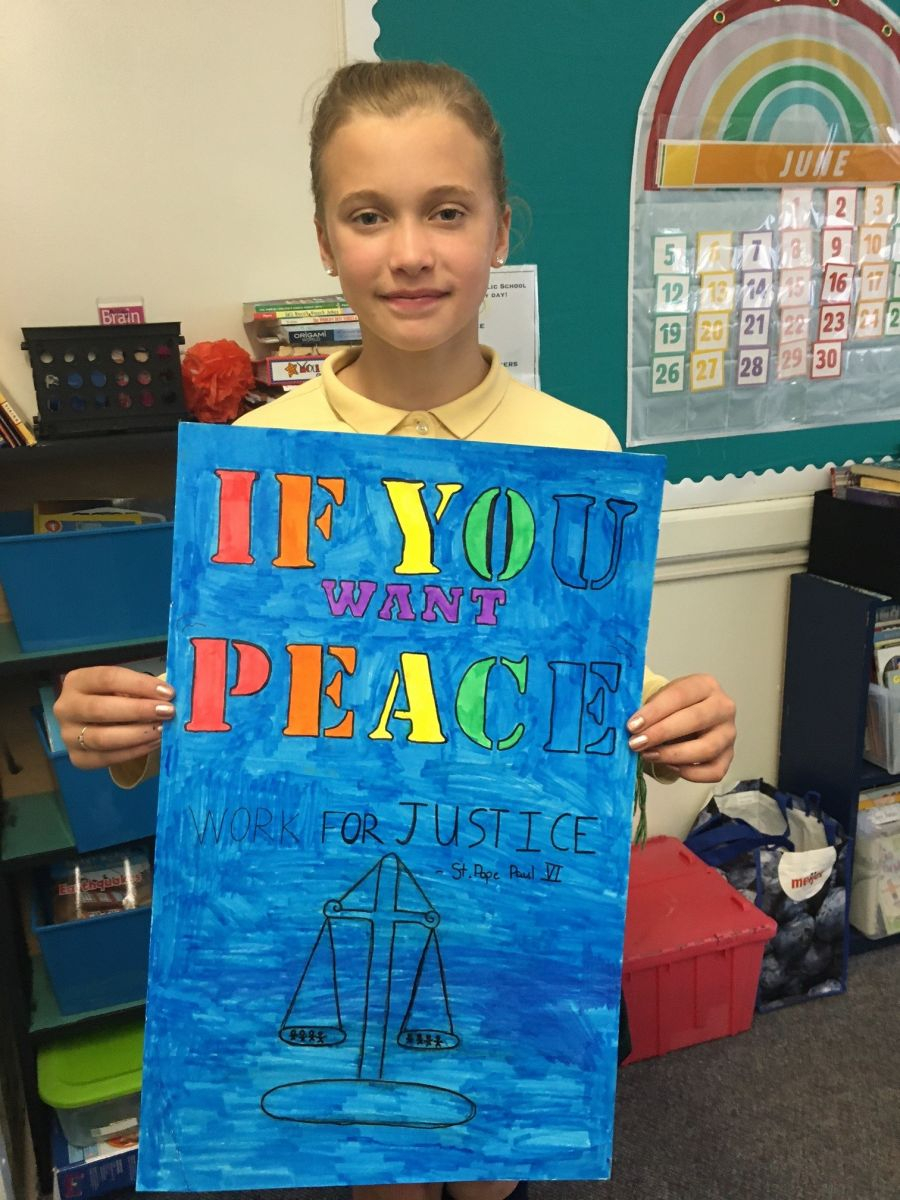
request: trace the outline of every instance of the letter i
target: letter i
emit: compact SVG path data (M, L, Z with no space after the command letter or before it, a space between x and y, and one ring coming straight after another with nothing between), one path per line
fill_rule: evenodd
M220 481L218 515L218 536L216 553L212 557L212 562L235 565L250 565L255 561L250 552L251 508L252 489L259 473L251 470L235 470L219 469L214 472Z

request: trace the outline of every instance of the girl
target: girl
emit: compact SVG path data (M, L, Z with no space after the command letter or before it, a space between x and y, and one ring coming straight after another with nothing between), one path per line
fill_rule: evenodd
M619 450L618 442L605 421L513 381L493 351L478 344L478 319L491 268L506 262L510 222L500 130L484 97L467 77L448 67L415 62L355 63L337 71L317 103L311 135L311 169L318 243L325 272L339 278L342 291L360 319L363 347L343 350L326 359L320 376L240 420L244 424L325 431L394 434L427 438L466 439L584 449ZM95 667L68 672L55 711L73 764L87 769L107 765L125 787L140 781L159 747L162 725L174 715L172 687L120 667ZM669 683L647 671L642 706L627 722L631 745L654 769L697 782L722 779L731 761L735 736L734 704L711 676L691 674ZM514 1189L514 1181L448 1184L453 1200L504 1200ZM427 1200L440 1190L436 1184L356 1189L374 1200Z

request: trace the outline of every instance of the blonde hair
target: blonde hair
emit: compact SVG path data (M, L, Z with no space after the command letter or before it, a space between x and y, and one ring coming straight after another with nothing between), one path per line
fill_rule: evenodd
M457 116L485 146L492 185L500 213L505 209L507 185L501 131L486 98L470 78L452 67L413 60L355 62L336 70L315 104L310 139L310 169L316 214L321 220L323 212L322 154L330 139L339 127L356 115L400 116L416 108L433 109Z

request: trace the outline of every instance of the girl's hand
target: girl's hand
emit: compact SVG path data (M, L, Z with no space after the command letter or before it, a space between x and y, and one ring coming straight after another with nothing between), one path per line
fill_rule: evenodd
M131 760L151 752L160 745L162 724L172 718L174 689L152 676L119 666L102 666L71 670L66 674L60 695L54 706L54 713L59 723L62 737L74 766L84 769L93 769Z
M695 782L717 782L723 778L732 760L735 737L735 704L712 676L696 674L675 679L656 692L627 722L630 748L639 752L648 763L666 765L683 778Z

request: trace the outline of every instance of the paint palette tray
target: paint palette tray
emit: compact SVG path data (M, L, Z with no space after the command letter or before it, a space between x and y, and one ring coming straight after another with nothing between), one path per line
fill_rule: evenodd
M180 332L180 321L129 326L64 326L24 328L22 348L29 353L37 401L36 431L41 440L102 433L171 429L188 416L184 403L179 348L184 339Z

